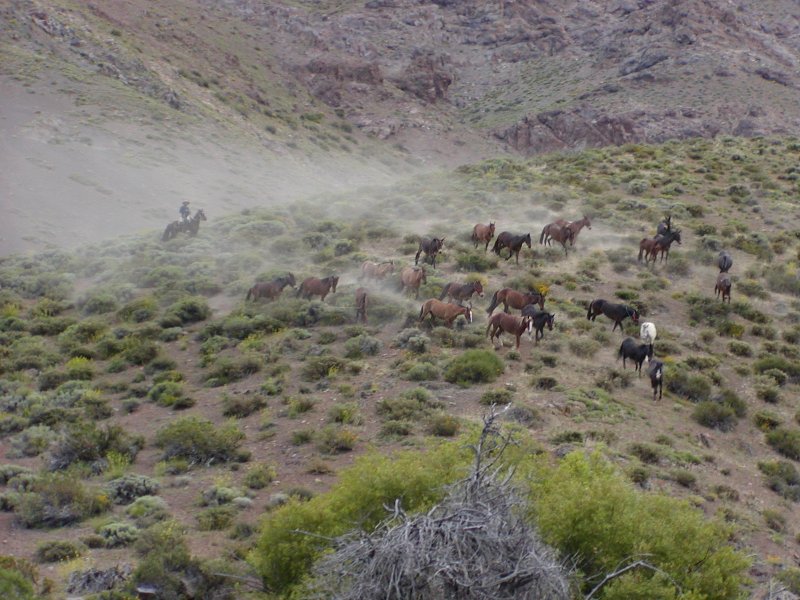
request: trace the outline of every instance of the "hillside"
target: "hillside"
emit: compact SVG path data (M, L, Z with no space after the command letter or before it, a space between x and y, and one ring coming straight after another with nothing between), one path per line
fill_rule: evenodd
M731 543L753 558L752 594L795 577L797 549L798 374L800 370L796 159L800 150L797 140L721 138L651 146L631 145L572 154L549 154L529 161L493 160L395 185L321 196L285 207L255 209L202 223L198 235L159 242L159 231L62 253L7 257L0 263L3 413L0 449L6 464L36 470L64 462L95 491L123 473L145 475L158 483L163 512L184 527L192 554L202 558L244 555L253 543L247 531L286 494L307 497L325 492L336 480L337 472L365 452L419 447L466 429L484 412L488 401L513 402L510 417L528 441L561 457L572 449L598 449L642 489L682 498L735 528ZM86 540L91 565L104 568L130 560L129 551L92 542L111 523L142 524L116 504L65 529L19 528L20 519L38 519L18 499L32 476L22 474L5 486L0 524L8 553L27 558L48 539ZM667 364L663 400L653 402L649 382L615 360L622 337L608 319L586 320L586 305L597 297L629 304L658 326L656 357ZM556 314L556 327L536 346L524 337L518 353L509 343L493 351L485 335L488 296L503 286L547 289L546 308ZM420 300L397 292L396 281L360 281L363 260L393 260L398 267L412 264L419 235L446 237L443 254L420 290ZM416 323L422 299L437 296L445 282L471 279L483 280L487 298L473 298L474 322L451 329ZM206 418L238 442L216 460L169 457L161 432L188 416ZM296 299L290 288L276 302L243 300L250 285L289 271L297 280L337 273L339 286L325 301ZM519 265L473 247L468 238L474 224L492 219L499 231L530 232L535 245L522 249ZM448 382L449 363L468 349L489 350L502 359L503 373L493 382L462 385ZM638 246L667 212L683 235L666 262L647 266L637 260ZM542 227L559 215L574 219L583 213L592 220L569 253L535 244ZM721 247L733 254L733 298L729 306L714 299L715 257ZM98 455L74 453L79 439L94 439L86 422L122 426ZM368 325L354 323L353 291L361 284L369 289ZM223 488L245 495L232 509L207 505ZM77 562L47 573L61 587ZM251 489L259 464L269 469ZM639 328L626 321L625 333L637 337Z
M65 246L164 226L184 198L216 216L244 208L292 201L318 191L393 181L397 177L504 155L532 155L542 151L725 135L796 135L800 124L797 101L798 16L792 1L718 3L695 0L680 2L462 2L402 0L275 2L181 0L157 5L131 0L86 3L70 0L12 0L0 6L0 155L12 178L4 178L1 189L7 219L0 242L0 254Z

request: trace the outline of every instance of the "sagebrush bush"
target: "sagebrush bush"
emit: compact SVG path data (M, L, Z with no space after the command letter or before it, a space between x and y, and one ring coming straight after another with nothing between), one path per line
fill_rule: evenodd
M723 431L730 431L735 428L738 421L732 408L718 402L712 401L701 401L695 408L692 413L692 418L698 423L706 427Z
M128 546L134 543L138 537L139 533L139 529L133 524L122 522L111 522L100 527L97 532L103 539L107 548L114 548Z
M267 406L267 402L265 398L259 394L241 394L233 396L226 395L223 396L222 404L224 416L228 417L245 418Z
M441 412L431 416L428 421L427 425L427 429L430 434L441 437L453 437L460 431L461 424L458 418L447 413Z
M277 469L272 465L260 464L250 468L243 478L243 484L251 489L263 489L277 477Z
M163 459L184 458L191 464L209 464L213 462L225 462L236 459L238 448L245 435L232 423L228 423L218 426L205 419L192 416L176 420L159 429L155 437L155 445L163 450Z
M36 549L34 555L37 562L44 563L60 562L74 559L83 555L88 550L84 544L67 540L51 540L39 544Z
M403 372L403 378L412 381L429 381L438 379L440 374L440 370L435 364L428 362L412 362L408 368Z
M357 403L353 402L347 403L336 403L328 410L328 417L331 422L349 425L361 425L363 422L363 417Z
M184 409L189 408L195 404L195 400L186 395L182 383L173 381L163 381L152 386L148 392L147 395L150 400L161 406L177 409Z
M488 406L494 404L503 405L508 404L512 401L513 393L510 389L500 388L499 389L489 390L483 393L479 401L483 405Z
M318 432L316 439L317 448L322 452L330 454L352 450L356 445L358 438L357 434L349 428L332 425L327 425Z
M120 425L112 425L101 428L90 422L79 422L67 426L61 436L52 446L49 453L48 468L52 471L64 469L75 463L90 463L102 460L109 452L114 451L129 458L132 463L140 449L145 445L143 436L129 434Z
M138 497L155 495L160 490L160 484L155 480L142 474L127 474L112 480L107 483L108 494L111 500L116 504L126 505L132 502Z
M707 377L699 374L691 374L683 369L676 368L670 370L665 376L666 386L670 391L688 400L695 402L701 402L709 398L711 391L711 384Z
M80 480L67 476L51 474L37 478L32 484L29 491L22 493L14 509L17 517L23 526L28 528L49 527L59 527L77 522L106 510L111 504L106 495L87 488Z
M778 460L774 461L758 462L758 468L764 474L767 487L785 498L796 502L800 501L800 473L794 465L786 461Z
M774 450L783 455L794 460L800 460L800 430L789 429L784 427L778 427L766 434L766 441Z
M344 346L345 352L345 356L352 359L361 358L365 356L375 356L380 350L382 345L379 339L363 334L356 337L351 338L346 341Z
M161 498L157 496L145 495L136 498L126 509L125 514L135 521L136 525L140 528L147 528L170 517L167 503Z
M263 357L252 353L234 358L225 357L221 357L214 361L212 367L206 374L206 384L212 387L216 387L240 380L259 371L263 368Z
M491 383L504 371L503 361L492 351L472 349L464 352L450 361L445 368L444 377L448 382L455 383L461 386L466 386L477 383Z
M305 380L310 381L316 381L325 378L333 377L346 367L346 361L333 356L324 355L311 358L306 362L302 369L302 375Z
M201 511L196 517L198 522L198 529L202 531L216 531L226 529L232 524L236 514L236 508L230 505L214 506Z

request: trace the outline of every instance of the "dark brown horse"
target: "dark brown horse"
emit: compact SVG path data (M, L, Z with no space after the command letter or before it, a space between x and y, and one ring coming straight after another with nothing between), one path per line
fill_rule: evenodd
M336 287L340 277L331 275L322 279L311 277L307 278L301 283L296 296L309 299L313 296L321 296L322 302L329 292L336 293Z
M293 274L289 273L287 275L279 276L268 282L260 282L251 287L246 296L246 300L250 300L251 295L254 301L262 297L272 300L276 299L282 292L285 287L290 286L295 287L296 283Z
M554 222L554 224L560 227L568 227L572 232L572 236L570 240L570 245L573 246L576 239L583 227L587 227L590 231L592 229L590 219L584 215L582 219L570 222L563 219L559 219ZM545 237L545 242L549 242L549 233Z
M553 330L554 324L555 314L551 314L544 311L537 310L535 305L530 304L522 309L522 316L529 316L532 320L532 328L535 332L535 343L538 344L539 340L544 338L544 327L547 326L548 330Z
M719 298L721 295L722 302L725 302L726 298L730 305L731 299L731 292L732 284L730 275L726 272L721 272L716 279L715 290L715 297Z
M555 223L550 223L544 227L540 235L540 244L547 245L551 245L550 241L554 240L560 243L565 252L565 256L568 252L567 247L567 242L574 243L574 231L567 226L560 226Z
M652 238L645 238L640 241L640 248L638 258L640 262L644 256L646 264L652 258L654 264L660 255L662 261L667 260L671 243L676 242L681 246L681 230L675 230L664 234L660 234Z
M671 226L671 215L665 215L664 220L660 222L657 226L657 235L663 235L668 233L672 231Z
M417 265L421 253L424 253L426 261L431 262L434 269L436 268L436 257L443 245L445 238L430 238L424 237L420 240L418 250L415 256L415 265Z
M633 360L635 368L641 378L641 371L643 363L650 360L652 356L651 346L647 344L638 344L633 338L629 337L622 342L618 352L618 361L621 357L623 361L623 369L626 369L626 360L629 359Z
M717 260L717 265L721 273L728 273L733 264L732 256L726 251L724 250L719 253Z
M174 221L167 226L162 236L162 241L166 241L173 238L179 233L187 233L192 237L196 236L199 230L200 221L206 221L207 219L203 210L199 209L191 218L186 221Z
M516 258L516 265L518 261L519 254L522 248L523 244L527 244L528 248L531 248L531 240L530 233L518 235L513 234L507 231L503 231L498 235L492 250L499 256L501 256L501 250L505 248L509 249L509 256L504 260L509 260L513 254Z
M521 335L527 331L530 334L532 330L532 320L530 316L520 317L501 312L491 316L489 320L486 332L493 344L495 336L499 341L501 333L509 333L515 336L516 340L516 349L519 349Z
M403 292L412 289L415 291L415 298L418 298L420 285L427 282L425 267L414 267L404 267L400 273L400 291Z
M495 234L495 222L491 222L487 225L481 224L477 224L474 226L471 238L476 248L478 247L479 243L485 242L485 251L488 251L488 245Z
M355 304L356 312L355 316L356 322L367 323L367 310L368 298L367 289L360 287L355 290Z
M596 299L591 302L588 309L587 319L594 321L598 315L603 314L614 321L614 325L612 332L619 326L624 334L624 329L622 322L625 318L630 317L635 324L639 324L639 315L636 309L627 305L610 303L602 299Z
M482 285L478 280L464 284L460 284L452 282L445 285L438 300L443 300L447 297L456 300L459 305L464 301L470 300L473 294L477 293L480 297L484 297L484 291Z
M544 308L545 298L545 294L536 291L532 291L524 293L508 288L503 288L494 293L487 311L490 315L496 307L503 303L505 313L509 313L509 307L521 310L530 304L538 304L541 310Z
M359 280L368 279L383 280L388 275L394 272L394 265L393 261L385 261L380 263L376 263L371 261L364 261L361 266L361 274Z
M420 311L419 322L421 323L427 315L431 315L431 323L436 318L442 319L447 327L452 328L454 320L460 315L464 316L468 323L472 323L472 311L470 306L465 307L449 303L442 302L432 297L423 304Z

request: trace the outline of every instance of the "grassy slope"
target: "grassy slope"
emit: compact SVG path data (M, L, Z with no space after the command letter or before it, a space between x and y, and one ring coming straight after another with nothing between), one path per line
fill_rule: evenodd
M765 382L754 377L751 365L763 353L799 360L796 334L800 308L797 297L780 291L797 290L796 141L724 138L546 156L527 162L491 161L391 187L361 189L345 197L324 195L285 209L257 210L203 224L199 237L161 244L155 231L148 237L101 244L75 253L6 258L0 265L3 353L0 367L6 387L6 420L13 412L10 397L34 397L42 372L65 372L70 355L92 356L92 384L114 409L109 421L144 435L148 443L129 470L159 478L171 514L186 525L194 552L213 557L242 544L196 528L199 493L213 484L240 485L248 465L193 468L185 475L166 475L152 437L160 426L191 413L222 423L225 398L260 398L268 407L238 421L253 461L275 465L279 477L265 489L252 492L253 505L241 511L236 521L254 522L274 493L300 487L317 493L329 487L337 470L362 451L424 444L433 417L420 414L409 419L409 436L386 436L377 406L418 385L401 375L407 368L427 362L435 378L421 383L442 406L431 412L471 420L482 414L481 394L500 388L512 390L514 405L530 409L530 435L551 450L568 443L593 447L601 443L609 456L650 488L689 498L709 514L720 514L740 526L738 543L752 548L763 573L793 564L798 508L764 487L757 462L781 458L765 442L752 417L764 409L796 431L797 383L778 388L779 402L768 405L756 395ZM392 286L367 283L373 298L368 327L353 326L353 293L362 259L413 263L414 237L425 233L448 237L441 265L420 292L420 300L436 295L446 281L481 276L489 293L502 286L549 285L548 309L557 313L557 326L536 349L525 339L519 354L502 347L507 370L496 383L462 388L444 382L440 376L447 361L468 346L491 348L483 336L488 298L474 300L476 322L454 332L423 327L430 349L421 356L392 343L418 313L419 302L398 295ZM705 428L692 421L693 403L666 389L663 402L653 404L647 380L623 375L615 359L620 337L602 317L592 324L585 319L585 302L597 297L627 299L659 326L658 357L668 363L667 382L682 367L711 384L711 396L732 389L746 404L747 413L729 433ZM519 266L488 256L488 270L474 274L483 265L483 252L474 253L467 239L473 223L495 220L499 230L538 233L556 214L575 219L583 213L590 215L594 228L582 232L574 251L565 259L560 249L525 248ZM143 367L128 364L121 353L100 359L102 336L75 344L69 333L23 339L23 332L44 324L33 315L59 311L44 303L42 295L64 300L60 317L102 323L111 337L152 339L167 362ZM714 323L690 317L692 295L712 297L716 243L732 251L734 262L732 333L751 348L751 357L731 353L733 337L719 334ZM277 303L252 305L242 301L251 282L287 270L300 279L335 272L341 276L339 290L322 305L292 299L290 289ZM651 234L665 211L683 231L683 245L674 247L668 264L647 268L636 262L638 240ZM178 412L143 399L164 368L179 372L194 407ZM174 304L195 293L206 297L214 315L205 322L173 328L163 318ZM13 552L28 557L40 540L62 538L63 530L15 530ZM218 387L210 387L212 371L223 364L250 365L259 372ZM382 342L378 354L346 359L349 337L364 333ZM139 323L119 316L115 309L146 296L157 309ZM355 433L353 452L326 452L320 431ZM38 338L52 354L52 366L16 363ZM353 402L363 420L349 425L330 424L330 408ZM91 550L93 564L106 565L127 558L125 550ZM345 361L310 378L305 371L320 355ZM777 511L786 521L784 532L765 526L764 510ZM9 462L40 468L46 455L5 459ZM97 519L69 529L69 538L85 535L101 522ZM8 455L18 435L0 438L0 454ZM765 295L744 300L741 286ZM75 471L96 485L104 478ZM5 529L14 521L7 513L0 522ZM645 447L656 462L644 465Z

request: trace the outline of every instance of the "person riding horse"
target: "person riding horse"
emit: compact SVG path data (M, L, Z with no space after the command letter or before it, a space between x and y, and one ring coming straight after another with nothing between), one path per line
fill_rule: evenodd
M183 201L179 209L179 212L182 222L186 223L189 219L191 212L189 205L189 201Z

